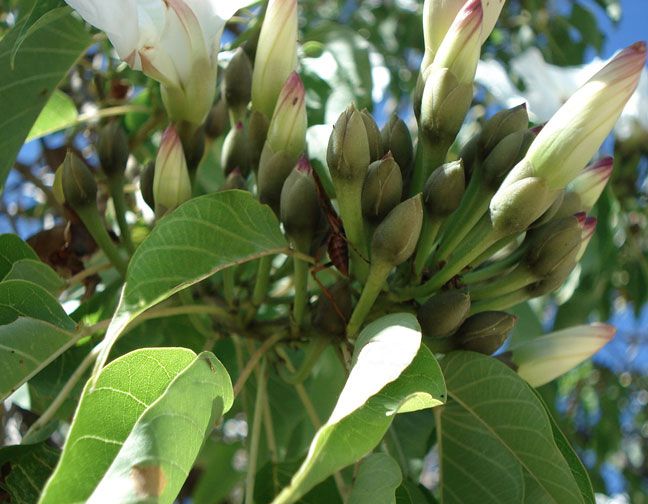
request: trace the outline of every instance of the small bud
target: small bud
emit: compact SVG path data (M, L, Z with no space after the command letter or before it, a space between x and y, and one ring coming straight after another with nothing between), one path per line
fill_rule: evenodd
M273 114L270 123L266 140L266 145L270 147L274 153L283 151L296 162L305 149L305 143L307 124L305 101L305 90L302 82L297 73L293 72L286 81L282 89Z
M523 342L511 348L511 359L517 367L518 374L532 386L537 387L544 385L574 368L595 354L613 338L616 330L613 326L606 324L592 324L572 327Z
M371 164L368 169L362 192L362 208L363 214L369 221L379 222L401 201L403 186L401 170L389 152L386 157Z
M617 121L626 103L635 91L646 60L646 44L641 42L630 46L619 53L604 67L572 95L543 128L529 149L526 157L533 168L533 175L545 179L550 190L563 188L577 176L596 152Z
M423 217L422 196L418 194L396 206L377 227L373 236L371 247L371 261L390 265L394 267L401 264L411 257L414 252L421 232Z
M587 212L591 210L599 198L611 176L613 168L613 157L605 157L589 166L569 184L568 190L578 195L582 207L578 210Z
M246 177L250 170L249 151L249 145L245 129L243 123L239 122L230 130L224 141L221 154L221 165L227 177L233 170L238 169Z
M374 119L366 109L361 110L361 116L364 123L367 134L370 156L370 161L373 162L379 160L383 154L383 149L381 133Z
M247 190L247 183L245 178L239 169L235 168L230 172L222 186L220 187L219 191L236 190Z
M489 154L502 140L513 133L528 130L529 119L526 104L522 104L512 108L500 111L491 117L485 124L479 136L480 148L485 155Z
M501 140L491 151L482 164L482 171L484 176L484 180L492 190L497 190L507 175L524 157L531 143L533 142L535 135L527 130L513 132Z
M327 162L333 179L342 179L350 181L357 180L364 180L370 161L370 150L366 128L360 112L352 104L341 114L333 128L329 141L327 152Z
M458 208L462 197L465 191L465 179L462 159L442 165L431 174L426 183L423 194L425 207L429 215L440 217L447 217Z
M240 46L235 52L224 73L222 88L222 93L229 109L233 111L236 117L240 118L244 115L251 98L252 80L252 66L247 54Z
M65 202L68 206L76 211L88 208L96 207L97 187L95 179L87 164L71 151L68 151L63 164L59 169L61 172L60 182Z
M462 349L490 355L500 348L514 327L518 318L505 312L487 311L469 317L461 326L457 332L453 337Z
M147 205L153 210L155 209L153 187L154 183L155 163L151 161L143 168L140 174L140 190L142 197Z
M205 154L205 129L202 127L198 127L183 145L189 173L195 173L199 166Z
M586 220L584 214L552 221L529 232L525 240L528 244L528 250L524 257L524 262L531 272L539 278L547 277L564 264L574 262L582 242L583 228Z
M313 175L313 170L307 158L303 155L299 160L297 165L286 179L281 192L280 205L280 217L287 234L301 252L308 253L312 240L318 229L321 216L317 187Z
M270 124L268 118L263 114L255 110L253 110L250 116L248 127L248 133L249 155L252 168L257 172L264 145L268 134L269 124Z
M493 197L490 203L490 217L494 229L507 235L524 231L528 226L544 213L554 200L543 179L535 177L528 177L517 181L507 186L502 186Z
M191 183L182 144L174 126L169 126L164 133L156 160L153 187L156 217L160 218L173 210L191 198Z
M252 104L253 108L269 117L273 114L278 98L286 80L295 69L297 64L297 47L298 23L297 0L270 0L266 11L258 41L253 74L252 89Z
M582 224L582 229L581 242L580 247L575 259L576 262L580 261L580 260L584 254L595 231L597 223L597 219L593 217L587 217Z
M577 264L575 260L569 263L564 263L557 269L537 282L529 285L524 289L526 292L529 299L546 295L551 293L563 285L567 278L576 266Z
M401 170L403 181L407 178L414 158L412 138L409 130L404 121L395 114L393 114L388 122L381 131L383 150L384 153L391 152L394 158Z
M465 320L468 314L471 305L469 293L455 290L440 293L433 296L420 306L417 312L417 317L422 329L423 336L429 338L443 338L449 336L455 332Z
M313 321L313 325L327 334L336 335L343 335L345 331L346 325L352 313L353 305L350 286L348 280L341 280L332 285L328 290L328 297L324 292L320 295L314 307Z
M100 130L98 139L97 150L102 170L108 178L117 177L122 176L125 171L129 156L128 136L118 121L112 121L106 125Z
M212 107L207 117L205 124L205 133L208 138L215 139L221 136L227 128L229 124L229 117L227 111L227 106L225 100L221 98Z
M292 159L287 156L284 152L280 152L273 155L265 155L259 168L257 184L259 198L262 203L267 204L279 215L281 193L285 180L289 176L295 165Z

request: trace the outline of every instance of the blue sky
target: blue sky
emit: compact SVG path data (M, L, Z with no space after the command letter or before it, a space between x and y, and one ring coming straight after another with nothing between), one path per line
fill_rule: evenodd
M622 17L618 25L614 26L599 7L593 7L593 11L598 15L601 27L608 37L604 46L603 57L609 57L617 50L640 40L648 40L648 0L621 0L622 12ZM596 3L592 0L585 0L583 3L590 6Z

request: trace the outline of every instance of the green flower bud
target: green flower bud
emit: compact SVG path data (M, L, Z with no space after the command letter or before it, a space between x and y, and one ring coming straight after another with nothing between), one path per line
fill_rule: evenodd
M379 222L401 201L403 186L401 170L389 152L386 157L371 164L368 169L362 192L362 208L363 214L369 221Z
M535 177L528 177L505 186L501 187L490 202L490 217L494 229L505 236L523 231L542 214L553 202L555 198L549 190L543 179Z
M576 260L569 263L564 263L558 268L548 275L537 282L529 285L525 288L528 298L533 298L543 296L551 293L563 285L569 275L577 265Z
M326 334L337 335L343 335L345 331L346 325L351 315L353 307L351 289L348 280L342 280L337 282L328 288L328 296L322 293L315 304L313 316L313 325Z
M361 114L352 104L341 114L333 128L329 141L327 152L327 162L333 179L342 179L351 181L364 180L370 161L370 150L366 128Z
M100 162L102 170L108 178L117 177L122 176L125 171L129 156L129 151L128 138L125 131L118 121L112 121L100 129L97 147L97 152Z
M440 217L447 217L459 207L460 202L465 190L465 179L462 159L442 165L431 174L426 183L423 193L425 208L429 215Z
M533 228L543 225L553 220L565 217L571 216L579 212L578 208L571 212L567 213L558 215L563 206L567 192L564 190L560 190L555 200L547 210L543 214L538 220L534 222L531 226Z
M248 141L245 129L242 122L238 122L229 132L224 141L221 154L221 165L225 175L229 175L234 169L239 169L244 176L248 175L250 170L249 151Z
M613 157L605 157L600 160L592 164L583 170L583 172L574 179L569 186L569 190L578 195L581 202L581 207L578 211L587 211L591 210L599 198L611 176L613 168Z
M208 138L213 139L220 137L225 131L229 125L229 118L227 110L227 106L225 100L221 98L212 107L205 122L205 133Z
M528 243L528 248L523 260L529 270L538 277L543 278L549 275L563 264L574 262L581 245L584 225L585 227L586 219L584 213L550 222L529 232L525 241Z
M417 317L422 329L423 336L429 338L444 338L454 333L466 319L471 305L469 294L465 292L456 290L442 292L433 296L420 306L417 312Z
M244 115L251 98L252 86L252 66L247 54L240 46L235 52L224 73L222 88L222 93L228 106L234 113L235 117L240 118Z
M505 138L513 133L519 132L527 130L529 122L528 112L525 103L512 108L500 111L491 117L485 124L479 136L480 149L483 155L487 155Z
M472 351L488 355L490 355L500 348L514 327L518 318L505 312L487 311L479 313L468 318L461 326L453 338L457 340L459 346L464 350Z
M475 134L462 146L459 157L463 160L465 176L466 181L470 180L480 160L480 134Z
M88 208L96 207L97 187L95 179L87 164L71 151L68 151L63 164L59 169L61 172L60 183L65 202L68 206L76 211L82 210Z
M269 126L269 121L267 117L260 112L253 110L248 124L248 144L250 163L253 169L257 172L264 145L267 138Z
M285 181L295 166L294 161L283 152L280 152L270 156L266 154L263 158L258 172L257 187L260 201L269 205L279 216L281 192Z
M387 264L395 267L409 259L414 252L420 235L423 219L422 195L418 194L396 206L377 227L372 239L371 250L371 263Z
M155 212L158 218L167 214L191 198L191 182L182 144L174 126L169 126L163 136L156 160L153 187L155 206Z
M239 169L235 168L230 172L222 186L220 187L219 191L236 190L247 190L247 182L245 178Z
M198 127L193 133L183 144L183 147L188 168L191 173L195 173L199 166L205 153L205 129L202 127Z
M482 169L485 183L493 190L497 190L504 179L508 174L524 157L530 145L536 136L528 130L514 132L503 138L491 151L482 164Z
M384 153L391 152L394 158L401 170L403 180L406 179L411 168L414 155L412 139L409 129L403 120L399 118L396 114L393 114L388 122L381 131L383 150Z
M366 109L361 110L361 116L364 123L367 134L370 156L370 161L373 162L379 160L383 154L383 149L381 133L374 119Z
M155 209L154 198L153 186L155 170L155 162L149 162L143 169L140 174L140 191L145 202L153 211Z
M307 158L303 156L287 178L282 189L280 199L280 217L287 235L295 244L298 250L305 253L309 252L311 242L318 229L322 214L312 168Z

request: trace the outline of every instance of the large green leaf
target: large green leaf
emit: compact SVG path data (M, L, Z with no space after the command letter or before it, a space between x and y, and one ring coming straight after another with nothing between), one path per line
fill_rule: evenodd
M0 283L0 336L0 399L9 395L31 377L45 367L75 342L77 337L74 332L75 324L67 315L55 298L41 287L23 280L8 280Z
M50 17L50 23L40 27L23 42L12 64L12 56L14 46L22 34L21 25L17 26L0 41L0 122L0 129L4 132L0 136L0 151L2 155L0 162L0 188L4 185L6 176L34 123L55 89L71 67L89 45L91 40L82 23L68 13L63 17Z
M23 280L31 282L42 287L47 291L55 295L61 292L65 286L65 282L51 267L39 260L29 259L21 259L13 263L10 270L2 280L4 281L11 280Z
M391 457L384 453L375 453L364 459L360 465L349 500L349 504L395 504L395 494L402 481L402 474L398 463Z
M105 360L106 353L131 320L147 309L176 293L210 276L220 270L265 256L287 251L287 245L275 216L268 206L260 204L250 193L236 190L212 194L193 199L181 206L158 223L153 231L137 249L129 265L124 290L118 307L106 335L105 353L99 359L100 363Z
M60 90L56 90L51 97L43 109L30 131L25 141L29 141L66 128L73 126L76 122L78 118L78 112L73 100L67 95Z
M198 355L186 348L140 349L113 361L104 369L93 386L87 382L59 462L41 497L40 503L109 502L149 502L172 503L183 484L214 421L232 406L233 393L229 376L220 362L209 352Z
M32 248L23 241L16 235L12 234L2 234L0 237L0 279L3 279L11 269L14 263L22 259L29 259L38 260L38 257Z
M32 504L36 502L46 482L53 470L59 456L59 450L45 443L31 445L19 445L0 448L0 466L2 470L2 476L0 480L0 495L8 497L7 502L14 504Z
M566 503L583 503L583 497L568 465L554 439L551 422L542 403L538 400L532 389L509 368L495 359L471 352L453 352L445 357L441 363L448 389L448 404L437 415L439 422L442 482L441 493L443 503L521 503L525 493L524 478L528 477L546 495L543 502Z
M382 318L368 325L357 340L353 366L346 384L328 421L317 433L311 444L307 457L287 488L277 498L274 504L294 502L328 476L363 457L377 446L389 427L395 414L415 411L440 405L445 401L446 394L444 380L437 362L427 347L421 345L421 330L415 317L410 314L394 314Z

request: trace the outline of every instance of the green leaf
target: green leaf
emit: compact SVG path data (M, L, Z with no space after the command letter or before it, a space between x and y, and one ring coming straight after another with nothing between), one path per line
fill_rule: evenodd
M410 314L394 314L382 318L368 325L362 332L357 340L352 369L346 384L328 421L317 433L311 444L307 457L287 488L275 499L275 504L294 502L316 485L338 470L357 461L376 447L388 429L395 414L408 412L436 406L445 402L445 384L439 367L434 357L426 347L421 345L421 330L415 317Z
M258 202L250 193L242 191L228 191L195 198L189 201L161 220L143 243L138 247L129 264L123 295L106 335L105 351L98 361L103 362L113 342L118 338L130 321L155 304L225 268L250 261L265 256L287 251L287 244L281 232L277 218L269 207Z
M66 94L59 90L56 90L47 103L38 117L27 137L25 141L30 141L66 128L73 126L76 122L78 118L78 113L75 105L72 99Z
M41 497L40 503L102 502L108 494L112 502L147 502L172 503L182 486L214 421L231 407L233 400L230 378L222 364L209 351L198 355L188 349L141 349L113 361L102 371L93 387L87 382L59 462Z
M28 317L48 322L68 331L74 330L76 324L68 316L55 298L43 288L31 282L20 280L7 280L0 283L0 324L8 324L20 317Z
M0 102L0 126L3 132L0 136L0 151L2 155L0 162L0 187L2 187L7 174L34 123L60 81L64 78L68 71L89 45L91 40L82 23L69 14L43 26L25 40L16 56L13 68L11 64L12 50L20 35L20 25L8 33L0 42L0 94L3 98Z
M57 449L45 443L30 445L19 445L0 448L0 466L2 470L2 478L0 478L0 494L9 498L7 502L14 504L32 504L37 501L42 489L53 470L60 453Z
M68 13L70 9L66 6L58 7L62 4L61 0L41 0L35 2L28 16L19 28L19 35L12 50L11 59L12 70L15 63L15 58L20 48L25 40L43 26L60 18Z
M555 442L550 419L532 389L509 368L495 359L471 352L452 352L440 362L447 382L449 402L441 411L437 411L437 428L440 435L441 467L442 478L441 491L443 503L481 503L522 502L524 494L524 472L547 494L544 502L567 503L582 503L583 499L569 466Z
M56 295L62 291L67 283L49 266L39 260L29 259L20 259L13 264L10 270L2 281L13 280L24 280L40 286L50 293Z
M416 484L410 480L405 480L396 491L396 504L434 504L437 502L425 487Z
M14 263L22 259L30 259L37 260L39 259L34 250L16 235L12 234L2 234L0 237L0 279L4 278L11 269Z
M364 459L360 465L351 494L349 498L349 504L395 504L395 493L402 481L402 474L398 463L391 457L384 453L375 453Z

